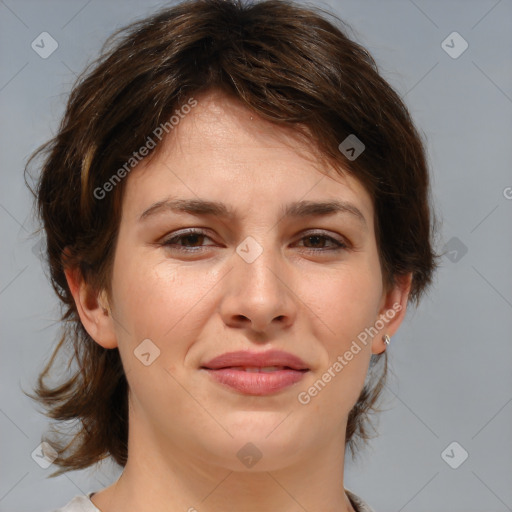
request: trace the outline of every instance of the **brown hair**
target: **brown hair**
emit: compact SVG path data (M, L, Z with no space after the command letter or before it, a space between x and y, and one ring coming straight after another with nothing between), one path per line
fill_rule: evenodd
M99 199L98 192L147 140L149 136L194 95L219 88L266 120L294 129L342 172L349 172L365 186L374 201L376 236L385 283L392 284L397 276L413 273L410 300L416 303L429 284L437 262L432 246L433 227L427 165L423 144L405 105L380 74L369 52L346 36L342 21L329 12L283 0L272 0L244 4L242 0L191 0L163 9L154 15L123 28L108 39L99 57L86 69L72 89L58 133L31 156L27 168L36 156L45 155L36 192L36 203L47 240L46 257L53 287L63 305L63 335L38 380L34 399L45 405L47 416L59 421L78 420L80 426L66 445L61 438L50 442L59 454L54 463L61 468L50 476L86 467L110 455L122 467L127 462L128 416L128 385L117 349L104 349L89 336L82 325L65 278L64 266L77 267L91 287L109 290L125 178ZM355 406L350 413L346 433L346 445L353 450L357 440L369 439L367 421L385 382L387 351L383 356L373 356L370 374L374 372L374 362L380 359L384 364L379 379L368 379ZM73 346L77 370L54 387L45 382L61 348ZM353 133L366 147L356 159L349 159L337 146ZM154 156L158 147L147 158Z

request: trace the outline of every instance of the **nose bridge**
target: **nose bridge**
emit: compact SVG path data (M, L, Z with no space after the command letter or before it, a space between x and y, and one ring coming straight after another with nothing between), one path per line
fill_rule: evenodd
M267 301L269 293L274 299L280 294L282 285L278 277L279 273L283 274L284 270L281 258L281 252L273 242L273 236L272 232L268 232L259 237L248 236L236 249L235 262L237 277L242 287L246 286L246 293L253 295L253 301L261 293L261 300Z
M290 322L294 319L294 308L289 285L285 285L286 273L286 266L279 247L273 242L273 232L265 232L261 237L249 236L236 248L236 252L233 256L233 269L230 273L230 279L223 300L222 312L225 322L230 323L244 321L249 321L253 329L264 332L273 321Z

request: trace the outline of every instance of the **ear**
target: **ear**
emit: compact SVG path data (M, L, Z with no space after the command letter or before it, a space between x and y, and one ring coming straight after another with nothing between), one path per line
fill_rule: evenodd
M66 268L65 274L68 285L73 296L80 319L85 329L88 333L98 344L107 349L111 349L118 346L114 328L114 323L106 292L93 290L84 280L80 271L78 268Z
M406 315L407 304L412 282L412 273L395 277L395 285L390 289L384 291L379 311L379 315L375 323L375 328L378 332L374 337L372 343L372 354L380 354L388 347L384 341L384 335L388 335L390 338L396 333Z

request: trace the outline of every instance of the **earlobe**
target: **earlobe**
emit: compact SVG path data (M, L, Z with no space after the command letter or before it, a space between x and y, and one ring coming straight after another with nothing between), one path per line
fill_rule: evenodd
M376 354L380 354L389 346L392 336L396 333L404 318L406 313L408 299L412 283L412 273L402 276L397 276L395 285L383 295L382 304L380 309L378 318L375 325L378 329L378 333L374 338L372 344L372 353Z
M65 273L66 279L70 290L73 296L78 313L83 326L90 336L101 346L108 349L114 348L118 346L114 328L114 324L106 296L105 292L92 289L84 280L78 268L66 268Z

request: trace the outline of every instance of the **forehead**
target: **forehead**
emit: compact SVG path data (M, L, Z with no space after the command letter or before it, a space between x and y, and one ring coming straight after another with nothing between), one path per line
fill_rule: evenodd
M210 92L196 97L197 105L186 114L182 114L178 123L160 143L159 152L152 159L143 161L130 173L125 194L124 202L129 210L142 212L151 202L162 200L164 196L201 197L228 202L238 209L269 207L274 203L286 203L302 199L309 200L341 199L354 202L370 222L373 215L373 205L369 195L361 183L348 173L341 174L320 159L308 143L291 128L278 126L261 118L237 101L221 93Z

